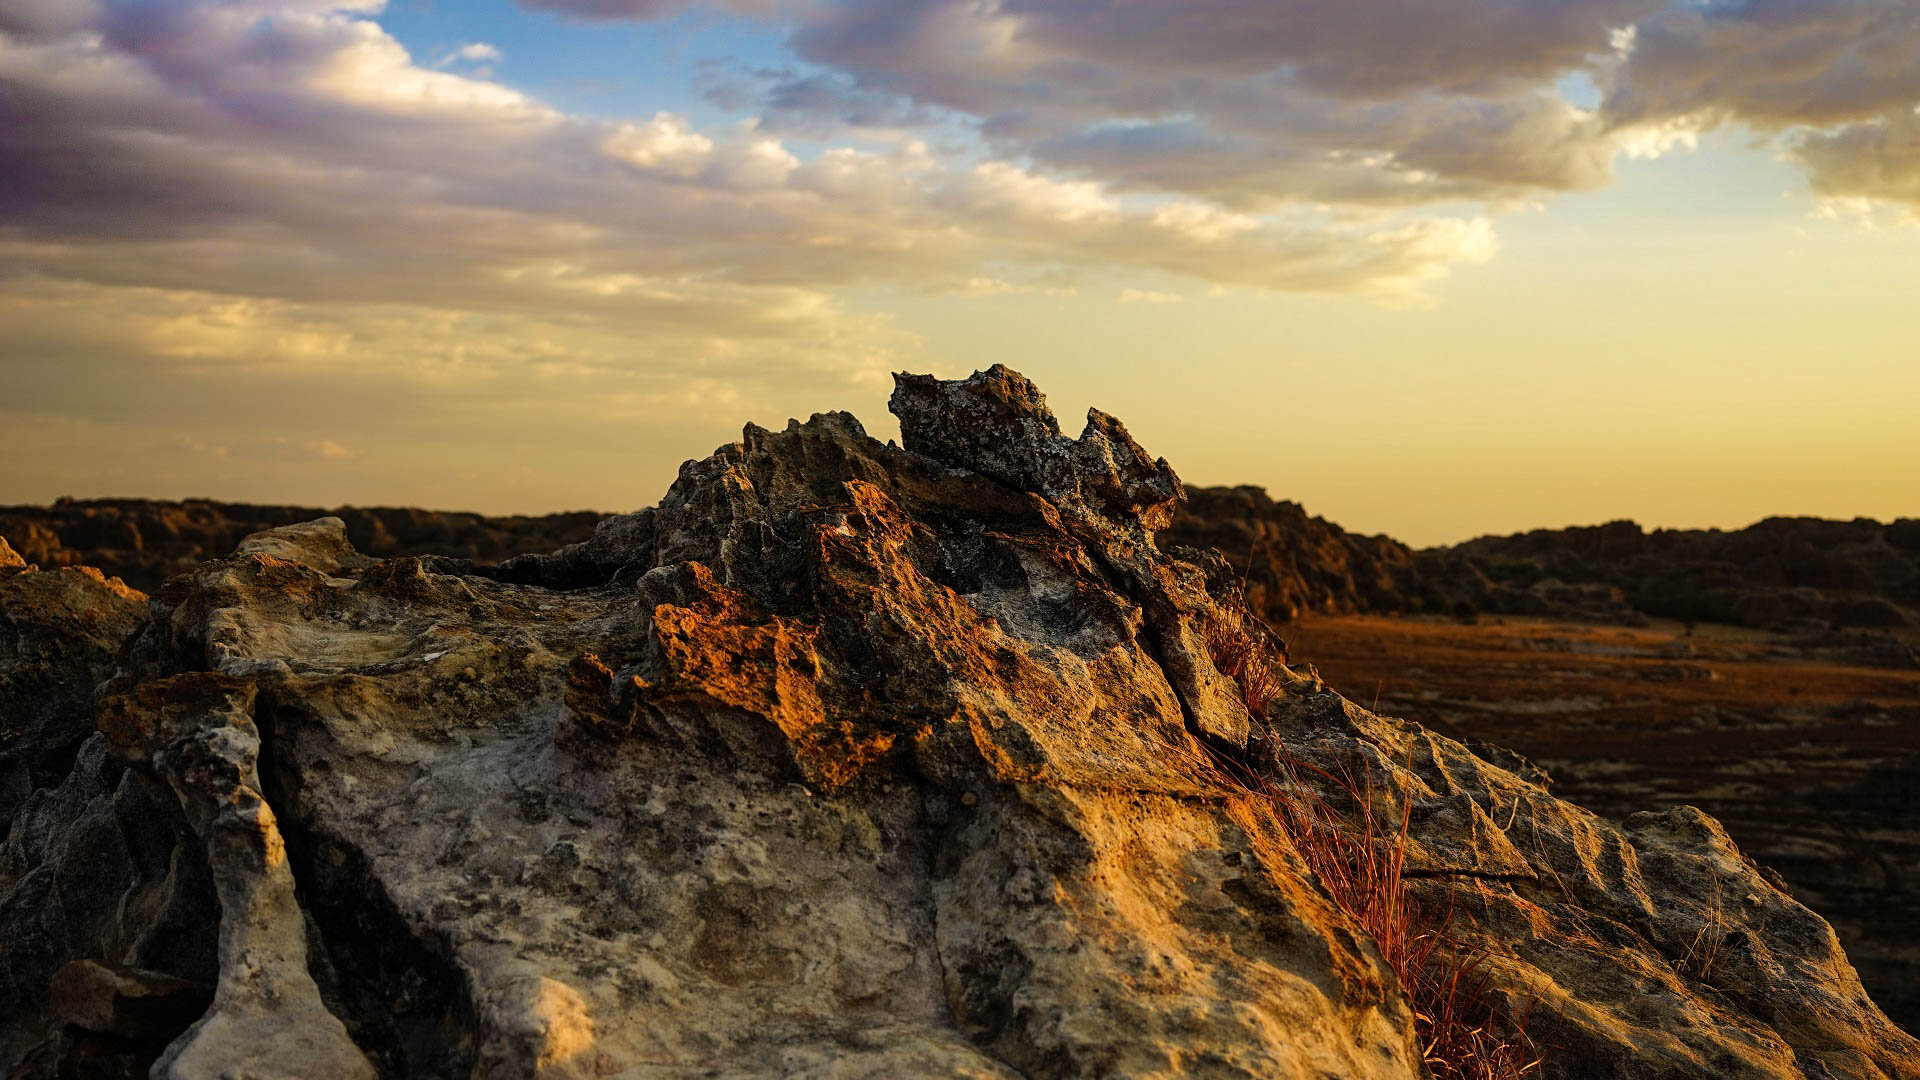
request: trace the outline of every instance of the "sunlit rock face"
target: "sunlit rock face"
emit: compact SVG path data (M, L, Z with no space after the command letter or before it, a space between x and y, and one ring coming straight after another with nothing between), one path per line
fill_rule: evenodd
M166 857L218 893L217 959L182 976L109 934L79 942L71 956L198 979L215 991L206 1014L152 1056L163 1076L1421 1077L1415 1013L1376 947L1320 887L1264 800L1228 778L1294 761L1357 778L1377 819L1406 823L1409 890L1483 948L1496 997L1549 1047L1545 1076L1920 1077L1920 1049L1869 1002L1825 923L1780 890L1696 810L1664 810L1616 827L1553 797L1525 761L1371 714L1272 662L1277 696L1252 710L1206 647L1216 573L1162 554L1154 539L1184 497L1177 477L1102 413L1067 438L1030 382L998 366L964 381L902 376L893 401L906 446L880 444L844 413L762 430L687 466L659 507L604 521L590 541L479 573L451 560L364 558L332 519L262 533L158 596L106 694L76 776L111 795L110 772L171 814ZM100 1003L16 1029L29 1075L51 1075L86 1042ZM5 903L59 926L67 913L16 891ZM270 1040L305 1049L262 1056Z

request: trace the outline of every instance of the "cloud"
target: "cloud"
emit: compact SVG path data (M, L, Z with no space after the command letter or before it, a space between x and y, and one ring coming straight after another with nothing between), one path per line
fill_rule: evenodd
M794 61L782 66L702 69L700 92L751 115L713 124L665 110L610 120L571 114L490 76L497 47L470 41L435 65L414 57L376 22L378 0L194 0L167 4L20 1L0 12L0 289L11 408L75 415L88 408L137 414L162 389L252 408L273 378L323 394L348 376L394 387L396 424L427 410L482 412L503 399L560 412L678 402L739 410L798 386L877 386L919 343L849 297L886 289L967 296L1070 291L1130 274L1203 286L1405 295L1496 252L1494 217L1506 207L1609 183L1619 154L1668 154L1718 123L1742 122L1773 135L1823 199L1920 206L1916 12L1890 0L1481 0L1191 0L850 0L719 5L788 28ZM679 4L551 1L539 6L586 18L671 16ZM374 446L367 430L335 427L296 436L299 445ZM1576 105L1557 87L1576 72L1602 92ZM60 364L96 365L100 381L60 375Z
M1677 3L1635 27L1631 47L1608 92L1604 111L1615 125L1695 114L1738 121L1766 130L1795 125L1831 126L1907 109L1920 102L1920 9L1908 0L1716 0L1704 3Z
M1116 299L1119 304L1142 304L1159 305L1179 303L1185 299L1178 294L1157 291L1128 288L1120 291Z
M1501 207L1609 184L1619 154L1648 158L1691 148L1702 132L1734 122L1822 155L1815 188L1861 183L1898 192L1901 185L1838 180L1834 153L1873 151L1882 138L1862 127L1836 143L1804 135L1864 124L1892 132L1920 98L1920 7L1908 0L1279 0L824 0L809 4L732 4L728 10L781 22L810 70L712 79L715 92L738 104L755 103L776 126L804 131L897 127L961 117L998 156L1101 183L1109 190L1186 195L1254 212L1307 204L1386 208L1469 202ZM542 0L541 6L599 16L655 17L667 12L660 4ZM1601 88L1600 108L1576 107L1560 90L1569 75Z
M1636 26L1611 82L1602 111L1609 125L1678 134L1682 138L1721 124L1737 123L1774 138L1785 156L1804 167L1814 194L1828 205L1920 207L1920 143L1914 111L1920 104L1920 7L1905 0L1718 0L1709 3L1677 4Z
M1557 76L1592 67L1612 52L1615 30L1660 7L1658 0L1354 0L1334 6L1313 0L1007 0L847 0L791 10L793 48L823 72L764 89L758 101L776 114L799 96L811 121L836 112L853 125L888 115L882 101L969 118L994 151L1129 190L1181 193L1257 210L1333 202L1390 207L1465 201L1512 202L1543 192L1580 190L1609 182L1619 138L1552 90Z
M1920 221L1920 118L1910 109L1870 121L1842 126L1836 130L1805 133L1792 141L1789 155L1807 170L1814 192L1827 202L1867 210L1878 204L1903 207L1906 219Z
M1478 228L1447 218L1377 226L1332 223L1312 213L1250 219L1190 200L1135 202L1102 181L1065 179L1003 160L951 163L911 138L881 150L834 146L805 159L753 122L707 131L672 113L618 125L565 115L511 88L479 77L423 68L375 24L334 3L245 3L103 8L94 27L0 41L0 154L12 163L0 190L0 252L11 275L304 303L387 304L426 310L556 312L664 333L692 321L718 339L774 340L757 329L782 313L814 320L838 310L826 292L855 282L953 288L1011 260L1037 271L1136 266L1226 283L1296 289L1398 289L1479 257Z
M479 78L490 78L493 70L490 65L504 60L504 54L494 45L483 42L471 42L447 51L435 65L435 69L443 69L457 63L478 65L473 74Z

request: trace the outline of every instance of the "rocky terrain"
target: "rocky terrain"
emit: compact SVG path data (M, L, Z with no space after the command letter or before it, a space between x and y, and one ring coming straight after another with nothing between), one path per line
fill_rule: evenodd
M245 504L206 500L62 499L49 506L0 506L0 532L26 561L43 567L92 566L139 589L156 590L166 578L230 553L243 538L259 530L331 516L340 518L354 547L373 556L442 555L491 564L520 553L549 551L587 538L604 515L590 512L500 517L409 508L324 508Z
M1877 630L1920 625L1920 520L1904 519L1886 525L1867 519L1848 521L1774 517L1736 531L1644 529L1632 522L1483 538L1449 549L1449 553L1505 586L1528 590L1547 580L1616 589L1633 609L1657 617L1816 634L1836 630Z
M1709 626L1688 634L1675 623L1624 629L1521 619L1485 620L1475 625L1370 616L1298 620L1287 629L1295 657L1309 661L1332 684L1360 699L1446 733L1509 745L1550 770L1556 793L1608 816L1623 818L1644 807L1685 802L1719 819L1743 850L1782 875L1796 896L1832 921L1874 999L1909 1030L1920 1028L1920 826L1920 671L1842 664L1781 650L1768 636Z
M1913 666L1911 650L1891 643L1885 630L1920 626L1920 520L1842 522L1807 518L1771 518L1738 531L1645 529L1631 522L1482 538L1452 547L1414 550L1389 537L1356 535L1253 487L1196 489L1165 535L1163 543L1221 550L1246 577L1249 603L1271 621L1282 622L1304 615L1372 614L1519 615L1630 625L1661 618L1768 629L1802 648L1824 650L1838 658Z
M489 567L450 557L369 558L336 517L265 530L162 588L91 703L72 694L30 715L18 696L0 700L38 745L77 745L66 773L29 765L31 792L9 810L0 862L0 1042L16 1075L288 1076L1415 1077L1452 1067L1429 1056L1431 1018L1324 875L1326 838L1289 829L1282 808L1324 797L1357 832L1393 846L1406 901L1448 924L1486 981L1487 1024L1524 1018L1548 1077L1920 1077L1920 1047L1871 1002L1830 928L1696 809L1655 805L1611 821L1554 796L1543 773L1518 755L1373 713L1286 666L1258 630L1240 630L1218 558L1171 559L1155 541L1184 499L1177 476L1098 411L1068 439L1030 382L999 367L958 382L901 376L893 401L904 446L876 443L845 413L760 430L685 468L660 506L602 522L585 542ZM0 652L9 688L92 679L86 645ZM76 571L12 572L59 588L7 602L9 626L34 625L112 584Z
M1276 624L1304 615L1353 614L1526 615L1636 626L1658 617L1769 629L1836 658L1914 665L1910 650L1889 643L1885 630L1920 624L1920 519L1881 524L1776 517L1741 530L1645 530L1631 522L1483 538L1450 548L1415 550L1390 537L1357 535L1253 486L1195 488L1158 540L1162 547L1219 550L1245 582L1247 604ZM407 508L324 508L227 503L205 500L63 499L50 506L0 506L0 532L28 562L46 567L91 566L141 589L155 590L166 578L229 552L252 532L327 516L340 517L355 549L376 557L443 555L490 565L519 554L542 553L589 538L602 515L589 512L501 517Z
M1423 608L1416 551L1387 536L1359 536L1319 517L1309 516L1298 503L1274 500L1258 486L1189 488L1187 500L1158 540L1167 549L1217 550L1244 585L1244 602L1271 622L1281 623L1305 614L1398 612ZM1436 595L1431 602L1445 606L1452 602Z

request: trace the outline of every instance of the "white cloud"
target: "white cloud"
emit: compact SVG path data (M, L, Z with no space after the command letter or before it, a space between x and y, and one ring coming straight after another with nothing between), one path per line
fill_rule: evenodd
M711 161L714 150L713 140L690 129L684 117L667 113L658 113L646 124L625 124L609 133L602 143L604 151L641 169L689 179L699 174Z
M1117 302L1123 304L1143 304L1158 305L1180 303L1185 299L1177 293L1127 288L1120 291L1117 297Z

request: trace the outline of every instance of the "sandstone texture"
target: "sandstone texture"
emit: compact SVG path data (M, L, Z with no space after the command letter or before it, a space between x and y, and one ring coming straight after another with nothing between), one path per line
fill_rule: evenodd
M209 500L63 499L49 506L0 506L0 536L10 539L22 558L45 567L91 566L143 590L157 590L164 580L210 559L225 557L243 538L265 529L332 516L340 518L355 549L372 556L438 555L491 564L520 553L548 551L589 537L603 514L576 512L536 516L498 516L407 508L322 508L232 503Z
M1214 630L1234 609L1217 556L1169 557L1156 540L1185 497L1178 478L1101 412L1068 438L1030 381L998 366L962 381L900 376L893 401L904 445L880 444L844 413L762 430L687 466L660 506L604 521L582 543L488 567L438 557L367 558L338 517L264 531L157 593L66 775L34 791L9 833L0 917L33 923L58 962L45 976L82 1002L53 1009L24 982L0 1019L21 1075L59 1076L90 1054L150 1052L154 1076L807 1077L1418 1077L1428 1074L1416 1013L1374 941L1334 902L1276 813L1271 792L1346 777L1323 794L1349 821L1404 822L1408 889L1474 948L1503 1014L1528 1016L1549 1077L1920 1077L1920 1047L1870 1001L1829 928L1692 807L1656 808L1615 825L1556 797L1524 758L1368 712L1256 648L1265 693L1223 661ZM212 1004L159 1050L112 1026L127 1000L196 985Z

